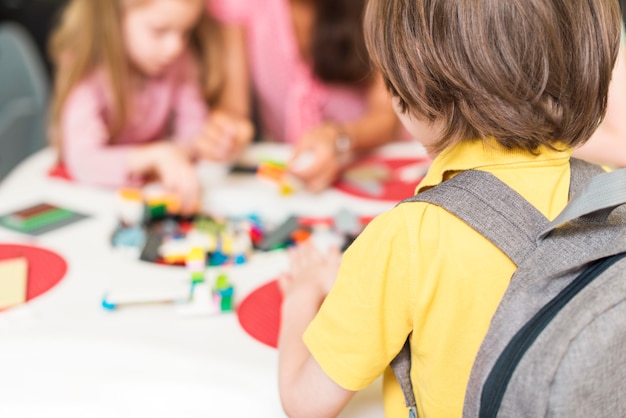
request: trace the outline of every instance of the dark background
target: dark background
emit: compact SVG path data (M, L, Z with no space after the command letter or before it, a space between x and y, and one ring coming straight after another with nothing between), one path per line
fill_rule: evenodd
M48 72L50 75L51 67L47 52L47 41L49 33L56 23L62 7L66 4L67 0L0 0L0 22L5 21L12 21L17 22L23 25L33 37L44 61Z
M32 34L45 62L48 72L51 68L47 53L47 39L51 29L57 21L59 13L63 6L69 0L0 0L0 22L7 20L21 23ZM622 9L622 16L625 21L626 0L618 0Z

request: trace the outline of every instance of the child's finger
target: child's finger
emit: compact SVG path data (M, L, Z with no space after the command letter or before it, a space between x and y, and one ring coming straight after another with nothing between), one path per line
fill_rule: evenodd
M178 191L181 201L181 205L180 209L182 215L189 215L193 214L193 211L195 203L195 198L192 189L188 185L182 184Z
M206 128L204 134L204 140L202 145L206 150L208 152L214 151L216 148L220 148L223 135L223 129L219 126L215 125L211 125Z
M233 153L232 157L236 157L252 140L254 133L254 129L251 123L246 120L241 120L237 121L234 121L232 125L233 129L233 136L234 140Z
M218 126L214 125L206 129L205 133L207 140L203 143L204 154L211 159L222 160L228 159L231 155L235 146L235 140L234 131L230 125L222 126Z
M164 188L177 196L180 202L180 211L182 215L191 215L195 214L199 206L200 190L200 185L194 169L190 164L183 164L176 167L170 167L171 169L162 173L162 181Z
M289 171L301 178L306 179L310 177L311 173L314 173L317 169L316 167L318 164L317 158L313 150L306 149L302 151L295 153L289 165Z
M184 215L191 215L196 214L200 206L201 187L195 171L191 166L188 173L188 180L184 183L186 187L185 193L187 204L185 207Z
M234 152L236 145L236 128L232 125L227 125L223 131L219 140L219 149L222 154L222 158L226 159L231 157Z
M324 190L329 186L330 182L329 178L324 173L320 173L315 177L311 178L308 182L305 183L309 191L314 193L318 193Z

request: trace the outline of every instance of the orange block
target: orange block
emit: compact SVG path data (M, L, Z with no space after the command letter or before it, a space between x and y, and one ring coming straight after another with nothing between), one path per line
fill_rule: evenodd
M268 163L262 163L258 165L257 174L258 176L267 178L276 181L280 181L285 174L286 168L274 164Z
M311 235L311 231L310 231L306 229L298 229L293 232L291 236L292 240L296 243L301 243L309 239Z

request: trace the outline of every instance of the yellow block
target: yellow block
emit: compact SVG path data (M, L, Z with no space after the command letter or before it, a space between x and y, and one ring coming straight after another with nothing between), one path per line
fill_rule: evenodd
M119 196L125 200L136 201L141 201L143 200L142 191L139 189L127 188L123 188L118 191Z
M0 308L6 308L21 304L25 302L26 298L28 263L25 257L19 258L10 259L0 261Z

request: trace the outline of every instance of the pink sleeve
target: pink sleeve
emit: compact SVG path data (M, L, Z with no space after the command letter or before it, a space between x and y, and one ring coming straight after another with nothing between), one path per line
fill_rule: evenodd
M247 20L254 3L252 0L207 0L207 10L214 18L223 23L238 24L245 24Z
M177 80L178 84L175 91L173 106L174 118L174 130L173 135L176 142L190 144L200 132L207 118L208 114L207 106L202 93L199 81L198 69L191 57L185 57L181 62L181 68Z
M94 85L93 78L78 85L69 96L65 104L61 120L62 153L64 162L72 177L78 181L88 184L112 187L118 187L130 183L127 167L128 153L132 147L123 145L109 146L109 136L104 119L104 101L98 97L98 88Z

